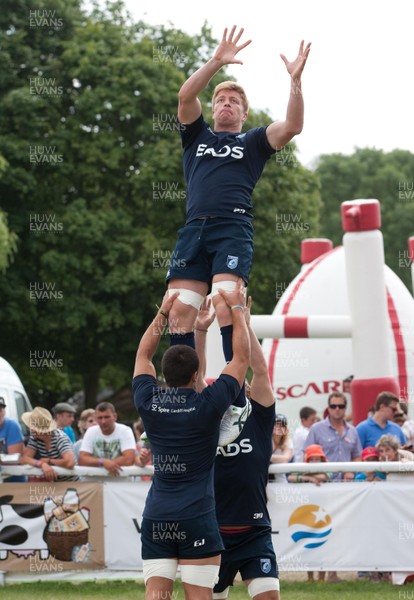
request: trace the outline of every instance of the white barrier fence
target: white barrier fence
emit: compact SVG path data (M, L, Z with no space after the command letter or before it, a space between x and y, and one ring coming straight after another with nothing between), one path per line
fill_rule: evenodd
M96 475L102 476L105 470L96 468L76 467L74 473L93 480L76 482L3 483L0 488L0 530L4 532L12 528L21 532L15 538L2 535L0 543L0 568L12 579L51 579L96 578L97 573L107 576L140 578L142 569L140 546L140 523L150 481L132 480L132 476L150 472L151 468L132 467L123 469L123 478L96 481ZM295 471L300 472L321 471L321 465L330 471L383 470L393 473L386 482L334 482L317 486L309 483L293 484L269 483L268 488L268 507L272 522L272 537L281 571L305 571L309 570L414 572L414 490L412 474L414 463L352 463L271 465L269 472ZM44 513L49 497L58 505L63 502L68 489L76 489L79 500L79 509L87 520L88 537L75 541L69 557L62 558L60 551L53 548L44 534L47 521ZM2 468L3 475L40 472L32 467L8 467ZM27 510L35 508L38 512L29 519L23 509ZM176 524L172 523L170 535L174 534ZM67 474L66 470L56 469Z

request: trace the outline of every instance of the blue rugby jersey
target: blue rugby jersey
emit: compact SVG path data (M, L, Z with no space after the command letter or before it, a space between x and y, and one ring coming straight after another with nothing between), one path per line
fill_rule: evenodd
M214 132L201 116L191 125L181 125L181 134L183 150L183 166L187 187L186 224L197 218L209 217L236 218L252 221L252 206L251 195L256 184L260 177L266 162L275 151L270 145L266 136L266 127L254 128L244 133Z
M240 387L236 379L228 375L222 375L212 384L199 393L192 389L182 388L163 390L157 386L155 378L149 375L141 375L133 378L133 393L135 406L143 420L153 455L154 477L147 497L143 517L157 520L190 519L214 510L214 465L221 419L226 410L239 394Z
M275 414L275 405L264 407L251 399L252 411L240 435L235 441L223 448L218 447L215 468L215 480L216 514L220 526L257 526L270 525L270 519L267 507L267 501L266 488L268 480L268 472L272 450L272 436Z

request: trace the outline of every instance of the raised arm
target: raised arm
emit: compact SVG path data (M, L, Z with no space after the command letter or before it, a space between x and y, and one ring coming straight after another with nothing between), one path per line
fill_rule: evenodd
M236 55L244 48L251 43L251 39L239 45L237 45L244 31L243 27L236 34L236 26L233 26L229 34L227 28L225 29L220 43L211 59L188 78L179 91L178 116L179 122L183 124L191 124L201 115L202 109L198 96L207 86L212 77L224 66L228 64L242 64L242 61L236 59Z
M302 131L304 118L304 105L301 84L301 76L307 60L311 46L309 42L305 48L303 39L300 44L298 56L290 63L282 53L281 57L291 78L291 83L290 94L285 121L275 122L268 126L266 132L269 143L275 149L280 149L290 141L294 136Z
M245 311L245 316L250 339L251 353L250 365L253 373L250 392L251 398L261 405L266 407L271 406L275 403L274 397L269 375L268 369L262 349L258 339L251 326L250 319L251 297L249 297Z
M134 371L134 376L146 374L156 376L155 368L152 362L152 359L157 349L165 327L168 325L168 316L172 306L179 293L178 291L168 297L168 291L164 296L161 307L152 322L149 326L141 339L137 352Z

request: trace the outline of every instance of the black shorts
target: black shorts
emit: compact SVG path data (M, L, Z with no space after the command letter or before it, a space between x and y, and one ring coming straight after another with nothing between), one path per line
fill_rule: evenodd
M215 510L202 516L186 520L157 521L150 519L143 518L141 530L142 552L142 560L165 558L188 559L203 558L220 554L224 548L216 519Z
M232 586L235 576L239 571L243 581L253 579L265 577L279 578L279 572L271 537L271 527L265 526L263 527L255 527L247 532L235 534L221 534L225 545L225 550L222 554L219 575L219 581L214 588L214 592L217 593L224 591L228 586Z
M243 278L247 286L253 258L253 227L251 223L242 220L221 218L208 218L194 220L179 230L177 242L171 257L169 269L166 276L167 282L171 279L185 279L202 281L210 284L214 275L224 273L231 273Z

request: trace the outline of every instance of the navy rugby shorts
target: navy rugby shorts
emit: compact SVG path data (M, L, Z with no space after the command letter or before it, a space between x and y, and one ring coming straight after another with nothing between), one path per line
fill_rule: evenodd
M151 519L143 518L141 531L142 551L142 560L165 558L199 559L220 554L224 547L216 519L215 510L204 515L191 519L166 521L162 520L158 521Z
M250 530L242 533L232 534L221 533L225 546L225 550L222 554L219 575L219 580L214 588L214 592L217 593L224 591L228 586L232 586L238 570L243 581L253 579L265 577L279 578L279 574L278 567L271 537L271 527L264 526L262 527L254 527Z
M169 267L166 277L167 281L177 278L202 281L210 284L214 274L230 273L243 278L247 286L253 258L253 225L249 222L239 219L217 218L205 218L192 221L179 230L177 243L169 261Z

